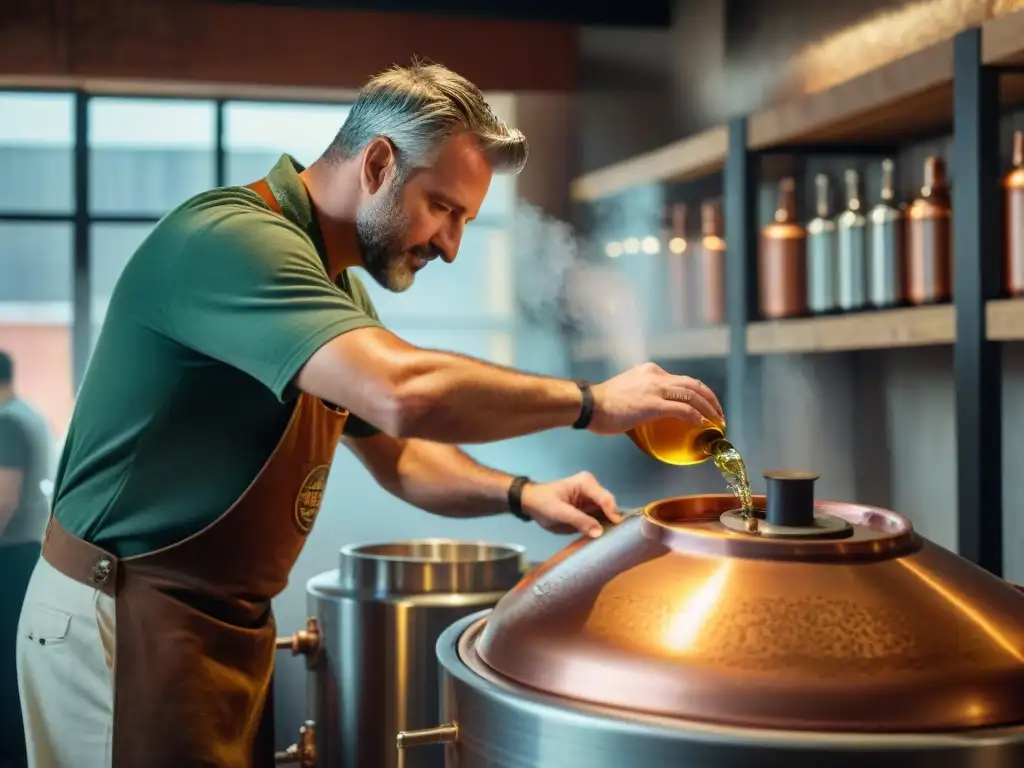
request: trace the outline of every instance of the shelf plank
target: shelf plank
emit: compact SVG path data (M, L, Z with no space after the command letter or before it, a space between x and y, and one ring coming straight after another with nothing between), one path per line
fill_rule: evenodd
M1001 299L987 302L986 310L987 338L996 341L1019 341L1024 340L1024 299Z
M649 359L679 359L718 358L727 356L729 351L729 329L725 326L718 326L654 335L649 339L646 352ZM594 339L587 339L576 344L573 351L573 358L580 362L593 362L608 359L612 352L607 343Z
M1003 65L1024 64L1024 9L993 18L985 22L982 28L982 59L985 64L999 64Z
M748 325L747 340L749 353L755 355L798 353L820 353L953 344L955 337L955 308L949 305L864 312L834 316L758 322ZM651 359L714 358L728 356L729 336L727 327L713 327L656 335L650 339L647 352ZM988 339L995 341L1024 341L1024 298L989 301L987 308ZM573 357L579 361L601 361L609 356L609 347L598 340L589 339L576 344Z
M942 305L856 313L844 315L751 323L746 331L749 354L762 355L793 353L815 353L952 344L955 337L955 309L950 305Z
M750 117L747 145L752 149L763 149L801 143L839 141L863 142L895 139L939 129L952 123L953 40L948 40L898 60L822 92L808 95L798 100L762 110Z
M661 182L680 181L695 178L721 170L727 154L728 134L727 126L720 126L582 176L572 183L571 192L573 199L579 201L593 200L611 195L636 186Z

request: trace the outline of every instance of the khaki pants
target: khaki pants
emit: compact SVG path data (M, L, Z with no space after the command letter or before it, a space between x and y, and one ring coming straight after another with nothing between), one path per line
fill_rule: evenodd
M110 768L113 727L113 673L115 638L114 600L101 592L64 576L41 558L32 573L19 622L16 651L19 687L30 768Z

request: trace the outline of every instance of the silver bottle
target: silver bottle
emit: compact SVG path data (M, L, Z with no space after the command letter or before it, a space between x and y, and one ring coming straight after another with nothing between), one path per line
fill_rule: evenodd
M807 274L808 306L810 313L821 314L835 311L838 305L838 298L836 242L836 223L831 219L830 190L829 176L819 173L815 178L816 194L816 217L807 224Z
M837 218L838 288L840 309L847 311L861 309L867 304L867 261L866 222L860 197L860 182L859 173L853 169L848 169L844 174L846 191L847 207Z
M906 303L905 214L895 203L894 182L894 162L887 158L882 164L881 202L872 209L869 216L869 261L868 266L869 286L869 302L876 307L888 307Z

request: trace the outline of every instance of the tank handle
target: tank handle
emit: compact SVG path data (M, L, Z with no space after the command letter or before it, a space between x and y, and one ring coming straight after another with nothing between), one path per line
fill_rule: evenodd
M396 745L399 751L409 748L434 744L453 743L457 741L458 733L458 724L451 723L435 727L405 731L401 731L397 734Z

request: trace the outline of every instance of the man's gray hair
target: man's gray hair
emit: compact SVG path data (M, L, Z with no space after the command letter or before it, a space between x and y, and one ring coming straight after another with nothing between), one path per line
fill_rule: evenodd
M361 90L345 122L325 154L328 159L342 160L354 157L372 140L379 136L387 137L397 149L400 167L406 169L428 167L443 142L453 135L465 131L472 134L496 173L520 173L528 158L528 144L522 132L509 127L493 113L480 90L466 78L439 64L414 62L411 66L391 68L371 79Z

